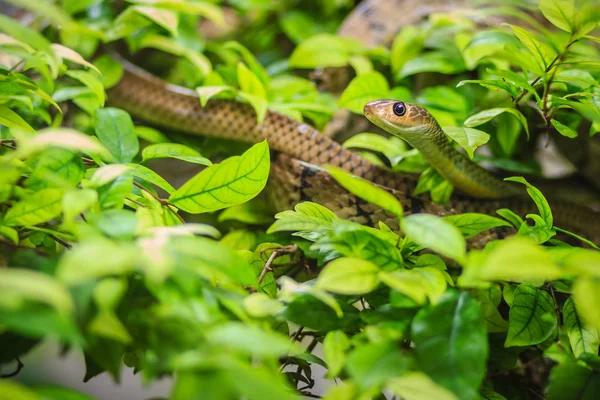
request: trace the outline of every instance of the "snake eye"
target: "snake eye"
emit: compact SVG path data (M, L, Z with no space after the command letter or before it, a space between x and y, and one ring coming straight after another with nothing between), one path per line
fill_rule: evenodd
M406 107L404 103L402 102L398 102L393 105L393 110L394 114L398 116L402 116L405 115L406 111Z

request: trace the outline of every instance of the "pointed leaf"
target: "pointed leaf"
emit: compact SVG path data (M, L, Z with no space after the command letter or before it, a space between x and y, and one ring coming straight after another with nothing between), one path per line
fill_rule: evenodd
M557 328L557 318L553 302L551 297L547 292L537 289L533 286L528 284L521 284L516 289L514 293L514 299L509 312L509 328L505 344L506 347L517 346L526 346L540 343L552 336Z

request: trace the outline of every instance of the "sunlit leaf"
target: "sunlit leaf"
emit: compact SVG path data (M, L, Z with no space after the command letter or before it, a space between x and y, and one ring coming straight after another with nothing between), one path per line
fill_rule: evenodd
M367 293L375 288L379 282L377 275L379 271L379 267L371 262L357 258L346 257L337 259L329 263L319 275L316 285L320 288L334 293L345 294L362 294Z
M501 114L506 112L511 114L518 118L525 130L528 136L529 134L529 130L528 126L527 121L521 112L515 109L511 108L493 108L482 111L471 116L466 120L464 122L464 126L468 127L472 127L481 125L491 120L495 117Z
M409 236L411 240L418 244L432 249L443 255L454 259L463 263L466 253L466 245L463 237L459 229L449 222L439 217L428 214L413 214L402 219L401 224L402 231Z
M551 296L546 292L527 284L521 284L516 289L514 293L514 300L511 306L509 316L509 328L505 344L506 347L515 346L524 346L541 343L553 335L558 325L556 314Z
M399 377L392 378L386 388L395 395L407 400L427 400L431 399L442 400L458 400L458 397L450 391L439 385L425 374L420 372L410 372Z
M444 127L443 129L445 133L449 136L466 150L467 154L472 158L475 150L480 146L488 142L490 137L487 133L479 130L470 128L452 127Z
M373 71L359 75L351 81L341 95L339 102L340 107L350 109L353 113L362 114L364 105L372 101L388 97L389 89L389 85L385 77L379 72Z
M488 352L488 342L486 328L478 303L465 292L460 293L452 291L445 294L436 305L425 308L419 311L412 322L411 337L415 344L415 349L418 362L423 371L437 383L453 392L461 399L479 399L478 389L485 375L485 368Z
M476 213L464 213L444 217L444 219L450 222L458 228L466 239L467 238L477 235L477 234L490 229L501 226L511 226L509 223L503 220L489 215Z
M172 204L185 211L192 213L197 213L214 211L250 200L260 193L264 187L268 177L270 165L270 157L268 144L266 140L253 146L241 156L231 157L219 164L210 166L191 179L171 195L169 200Z
M573 353L574 356L578 358L581 354L586 353L597 354L600 342L599 333L597 329L589 326L587 322L583 320L581 316L577 311L572 298L568 298L564 304L562 309L564 329L566 330Z
M16 203L9 209L4 218L3 223L8 226L36 225L45 222L58 216L62 210L62 205L61 200L64 193L62 189L57 189L51 188L41 190L32 195L27 197Z
M139 148L139 143L137 137L134 132L134 125L128 113L122 110L115 108L105 108L96 110L96 124L95 126L96 134L102 143L111 153L118 162L124 163L131 162L138 152Z

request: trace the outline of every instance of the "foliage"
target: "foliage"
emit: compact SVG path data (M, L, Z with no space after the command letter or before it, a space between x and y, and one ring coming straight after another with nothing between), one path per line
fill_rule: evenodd
M119 5L102 0L10 1L40 15L29 27L0 14L0 210L0 354L4 372L43 340L57 340L70 351L83 351L86 364L84 381L106 372L118 383L124 364L148 382L166 375L174 378L170 399L211 398L293 399L309 393L314 383L312 365L324 366L327 378L345 382L323 395L328 400L378 398L383 392L409 399L519 399L526 391L553 399L592 399L600 383L599 339L600 253L589 240L586 248L572 247L557 238L557 234L574 235L555 225L553 211L541 191L521 177L511 179L524 185L539 213L521 216L508 209L497 210L501 218L475 213L446 216L411 214L387 191L335 167L326 169L346 190L388 212L396 220L397 231L381 223L376 228L343 219L324 206L307 200L274 215L263 195L271 167L267 140L245 147L185 136L144 126L123 110L109 106L109 89L119 82L124 71L116 59L97 50L119 43L143 59L144 66L169 82L196 89L202 106L218 97L250 103L261 123L269 109L323 128L339 108L361 114L364 103L385 96L416 102L430 109L453 142L477 162L484 159L475 149L486 144L492 155L484 160L511 174L539 173L539 165L523 154L526 139L553 133L570 138L592 136L600 130L599 39L594 28L600 17L594 1L544 0L531 10L544 24L514 6L480 8L470 14L435 13L423 23L402 28L390 49L371 49L334 33L354 2L338 0L276 2L263 0L201 1L128 0ZM433 201L448 201L453 187L401 140L363 131L344 143L383 167L402 173L421 173L415 195L429 192ZM27 386L0 379L0 399L85 399L89 396L58 386ZM339 96L319 91L303 70L350 65L356 74ZM242 17L241 27L214 38L195 28L200 20L224 27L226 9ZM163 159L201 171L182 184L157 167ZM513 228L512 237L494 240L481 249L469 248L474 236ZM511 24L483 27L472 19L511 16ZM422 84L435 72L434 85Z

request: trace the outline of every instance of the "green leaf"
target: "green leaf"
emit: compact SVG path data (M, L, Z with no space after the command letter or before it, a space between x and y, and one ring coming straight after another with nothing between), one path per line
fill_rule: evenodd
M268 109L268 103L266 99L262 97L260 97L243 92L239 92L238 96L250 104L254 110L256 114L257 118L257 124L261 124L266 116Z
M297 204L294 208L295 211L284 211L275 215L276 220L266 232L271 233L283 231L306 231L310 232L328 230L332 229L332 222L338 218L335 214L328 209L316 203L308 202L304 202Z
M581 315L584 320L597 330L600 330L600 313L597 312L600 308L600 280L594 279L584 279L580 278L575 283L573 287L573 297L577 310Z
M464 122L464 126L468 127L472 127L481 125L488 122L497 116L501 114L506 112L511 114L518 118L525 130L528 136L529 134L529 130L528 126L527 121L521 112L513 108L499 107L485 110L475 114L471 116L466 120Z
M380 232L361 225L342 220L338 220L333 223L333 229L325 233L324 237L319 239L319 242L313 247L317 247L320 252L328 252L333 251L347 257L354 257L364 259L372 262L384 270L389 271L403 267L402 255L397 247L386 238L379 234Z
M86 71L74 70L69 70L64 74L82 83L91 90L91 92L95 95L99 102L100 106L104 105L106 97L103 84L98 78L91 73Z
M86 67L91 69L99 73L101 72L97 68L97 67L85 60L80 54L73 50L57 43L53 43L52 48L57 56L61 57L62 59L67 60Z
M134 247L129 245L115 242L105 239L97 238L96 240L80 244L74 247L62 257L59 263L56 274L59 279L70 285L76 285L93 281L102 277L114 275L126 275L132 272L139 261L139 254Z
M326 166L326 169L339 184L355 195L395 215L396 217L401 218L403 213L403 208L397 198L383 189L376 186L372 183L364 179L357 177L342 169L332 166Z
M95 128L96 134L102 143L113 155L117 162L124 163L131 162L137 154L139 150L139 143L134 131L134 126L130 116L126 111L115 108L104 108L96 110L96 121Z
M418 27L412 25L408 25L403 27L394 39L391 49L390 60L393 76L397 76L408 61L418 56L422 49L425 37L424 32Z
M482 312L482 314L486 322L488 332L493 333L506 332L508 329L508 322L504 320L504 319L498 310L498 307L502 299L502 293L499 285L493 283L489 288L471 292L472 296L479 302Z
M395 75L396 82L406 77L420 73L427 72L437 72L442 74L451 75L465 71L465 65L460 55L457 57L452 54L448 54L442 51L432 51L407 61L403 66L399 73Z
M213 165L207 168L188 181L180 188L172 194L169 200L175 206L187 212L198 213L214 211L245 202L253 198L261 192L265 185L268 177L270 166L269 148L266 140L253 146L240 156L231 157L219 164Z
M85 173L84 165L80 155L75 152L58 148L50 148L43 152L36 158L33 170L29 177L25 182L26 186L34 190L38 190L49 187L54 187L75 186L79 184Z
M553 227L553 217L552 212L550 206L548 202L544 196L541 191L534 186L529 183L525 178L521 177L510 177L504 179L508 181L523 183L526 187L527 191L530 196L534 201L542 218L548 227Z
M485 258L481 258L482 253L472 253L473 256L468 259L462 279L468 278L477 280L498 281L529 282L543 280L555 280L561 278L565 273L555 265L549 253L529 239L522 237L514 237L503 240L495 246L490 251L485 253Z
M2 393L0 399L5 400L43 400L40 396L31 389L27 388L26 386L13 380L3 379L0 382L0 393Z
M552 298L547 292L537 289L533 286L528 284L521 284L516 289L514 293L514 299L509 312L509 328L505 343L505 347L518 346L526 346L540 343L548 339L554 334L557 327L557 318Z
M40 395L40 400L95 400L95 398L69 388L48 384L41 385L36 385L31 388L36 393Z
M410 372L398 377L392 378L387 385L387 389L395 395L407 400L428 400L432 399L441 400L460 400L453 393L435 382L425 374L421 372Z
M597 354L600 343L599 333L597 329L590 327L588 323L582 319L576 309L572 298L568 298L565 302L562 309L564 329L566 330L573 354L576 358L580 357L583 353Z
M234 86L203 86L201 87L197 87L196 90L200 99L200 103L202 107L205 107L207 103L212 97L217 95L221 93L231 93L235 94L237 92Z
M339 67L347 65L351 56L361 53L364 49L363 45L359 42L353 39L327 34L318 34L306 40L296 47L290 57L289 66L293 68Z
M33 138L22 143L22 148L19 148L19 155L24 158L34 153L43 151L49 148L55 147L83 152L92 155L97 155L104 160L113 160L111 153L97 141L87 135L71 129L65 128L50 128L38 131L38 135Z
M487 334L485 324L478 303L470 297L468 293L452 291L446 293L436 305L420 310L412 321L411 336L415 344L415 350L418 362L423 371L437 383L453 392L462 400L479 399L478 390L484 377L488 351Z
M466 253L466 243L459 229L449 222L439 217L428 214L413 214L402 219L401 224L402 231L409 236L411 240L420 245L431 249L445 256L452 258L461 263L464 262Z
M459 229L465 238L470 238L484 231L501 226L512 226L507 222L498 218L484 214L474 213L464 213L444 217L445 220L450 222Z
M581 2L573 0L540 0L539 5L540 10L544 16L555 26L565 31L572 33L576 33L581 27L581 20L583 19L577 7L581 7Z
M175 188L163 178L155 172L150 169L139 164L131 163L125 164L130 172L131 171L134 176L142 179L150 183L155 185L164 190L171 195L174 191L175 193Z
M164 9L157 8L148 6L134 6L130 8L140 14L148 18L154 22L167 30L173 36L178 37L178 31L177 29L179 21L178 14L175 12Z
M486 133L477 129L457 127L444 127L443 129L445 133L465 149L470 158L472 158L475 150L480 146L488 142L491 137Z
M100 79L105 89L108 89L116 85L120 80L123 74L124 68L122 64L116 60L109 54L104 54L94 60L94 65L97 70L101 73Z
M385 76L378 72L373 71L364 73L354 78L348 85L341 95L339 102L339 107L343 108L347 108L353 112L362 116L364 105L371 101L389 97L388 96L390 88Z
M28 132L35 132L35 130L20 116L9 108L3 105L0 105L0 125L3 125L9 128L18 128Z
M440 270L430 267L420 267L409 270L398 270L391 272L383 272L379 274L379 279L385 284L391 288L407 296L419 304L424 304L428 298L432 304L436 303L446 290L447 284L445 277Z
M350 346L350 341L344 332L339 330L328 332L323 341L323 353L328 366L327 378L334 378L338 376L342 370L346 359L346 353Z
M548 400L594 400L600 390L600 372L580 366L573 362L567 362L554 367L551 372L550 379L550 385L548 389L547 396Z
M223 346L244 352L250 354L261 356L281 356L287 354L292 347L292 343L287 338L280 334L263 330L256 326L247 325L240 322L229 322L215 327L208 332L208 340L214 345L219 346Z
M385 384L390 378L402 375L414 364L412 357L402 353L394 346L392 342L384 342L380 343L371 343L357 347L348 355L347 359L346 368L349 374L360 388L367 389L379 388Z
M515 35L519 40L531 53L535 58L539 65L541 70L544 71L549 65L554 55L552 50L547 46L539 41L529 32L524 28L514 25L504 24L510 26L510 27Z
M317 278L316 286L321 289L329 291L334 293L351 295L354 294L364 294L369 292L376 288L379 282L377 275L380 270L378 266L368 261L356 258L344 257L335 260L326 265Z
M469 69L474 69L482 59L491 56L504 49L506 45L515 44L516 40L514 36L504 31L498 30L482 30L484 31L477 32L471 39L467 46L461 51L466 64Z
M256 74L245 65L244 63L240 62L237 66L237 76L241 91L254 96L261 98L266 99L266 90L263 84Z
M573 138L577 137L578 133L572 128L562 123L555 119L551 119L551 123L560 134L566 137Z
M50 306L63 315L71 314L74 310L74 306L72 298L66 287L60 282L52 277L44 273L27 269L15 268L2 268L0 271L0 307L5 308L17 308L25 301L34 301L46 304Z
M3 223L8 226L17 226L36 225L52 219L60 215L62 208L61 200L64 193L62 189L49 188L41 190L14 204L5 215Z

